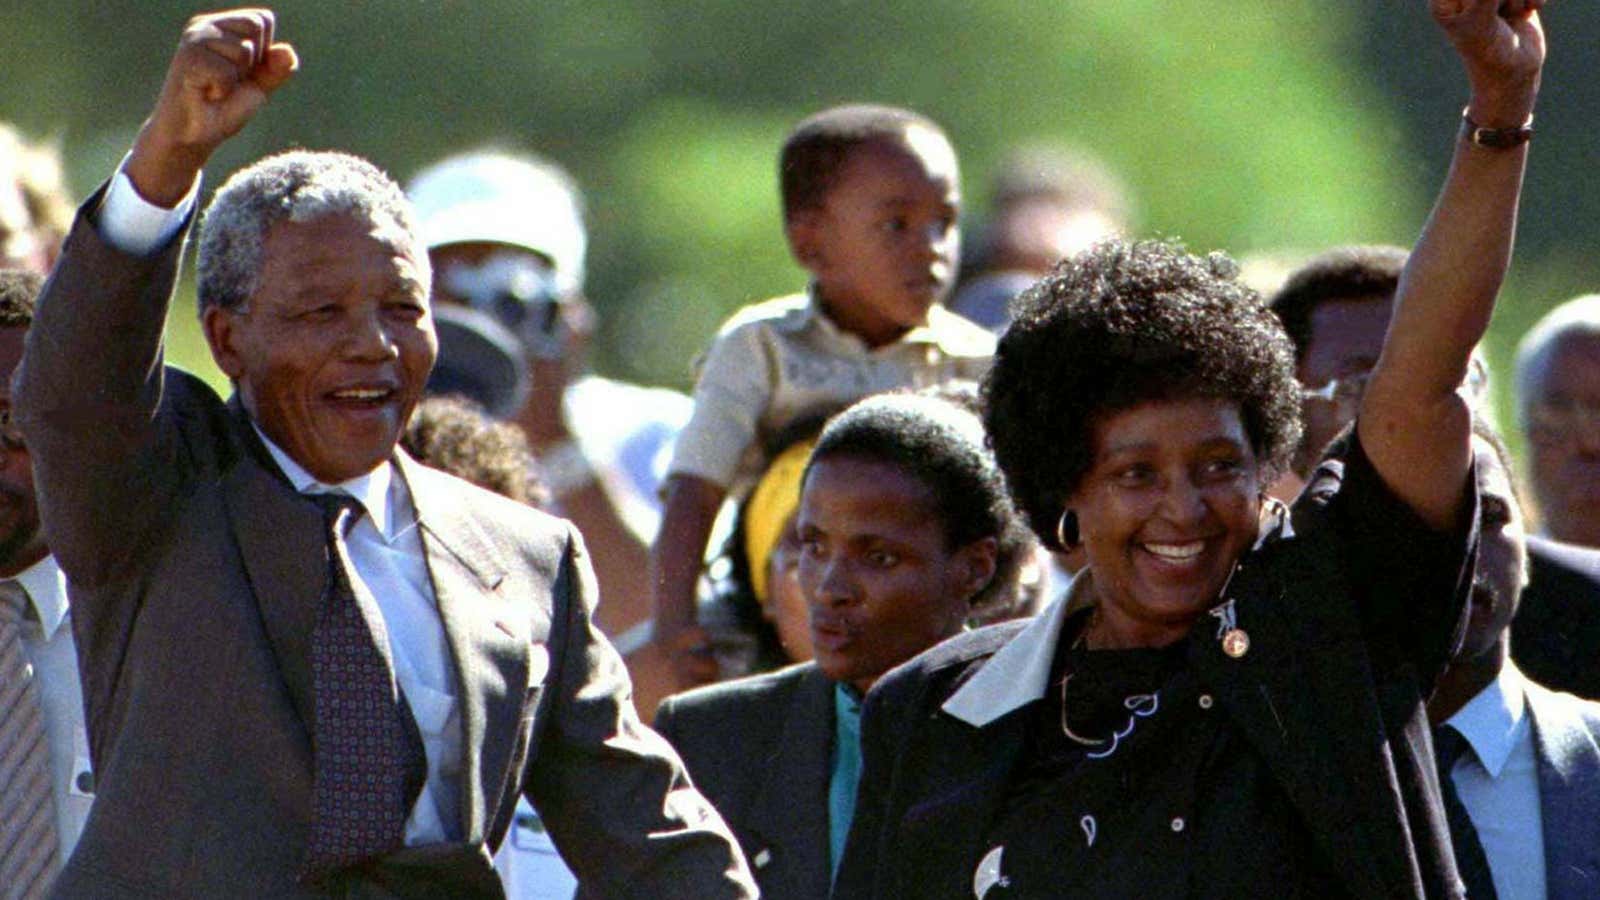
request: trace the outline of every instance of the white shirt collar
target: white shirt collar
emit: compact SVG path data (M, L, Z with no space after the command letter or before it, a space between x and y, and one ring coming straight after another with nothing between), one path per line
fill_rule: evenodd
M64 574L60 570L52 555L48 555L13 577L27 593L38 617L44 639L49 640L62 624L69 610Z
M1089 570L1083 569L1070 583L1065 593L1039 614L1007 643L969 680L946 700L942 707L943 711L974 727L984 727L1005 715L1043 696L1048 685L1051 666L1062 627L1070 609L1077 609L1090 594Z
M1447 720L1446 724L1462 734L1491 778L1498 778L1526 726L1525 676L1508 659L1497 678Z
M380 535L391 542L396 536L394 506L404 498L391 498L391 490L403 491L403 479L395 479L393 465L387 459L370 472L337 484L329 485L319 481L295 461L274 442L252 420L252 426L275 462L297 491L304 494L344 492L360 502Z

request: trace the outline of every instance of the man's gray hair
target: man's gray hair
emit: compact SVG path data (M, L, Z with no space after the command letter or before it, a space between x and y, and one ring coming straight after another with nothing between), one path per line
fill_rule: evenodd
M1545 376L1561 339L1570 336L1600 336L1600 294L1588 294L1567 301L1549 312L1534 325L1519 342L1515 358L1514 385L1516 407L1522 424L1526 427L1528 407L1536 399L1534 393Z
M199 313L213 306L241 312L256 289L266 235L272 226L282 221L306 222L337 213L382 226L394 225L409 243L425 283L431 283L427 254L418 240L413 210L398 184L378 167L359 157L339 152L294 150L267 157L235 173L216 193L202 220L197 257Z

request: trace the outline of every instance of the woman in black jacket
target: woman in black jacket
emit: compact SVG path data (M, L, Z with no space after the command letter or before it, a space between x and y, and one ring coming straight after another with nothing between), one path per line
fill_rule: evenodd
M1460 897L1423 706L1459 637L1476 537L1468 406L1456 390L1488 322L1509 256L1527 137L1544 52L1535 1L1433 0L1433 12L1465 63L1473 90L1448 181L1402 277L1395 318L1343 457L1321 467L1291 514L1262 493L1297 442L1299 392L1284 331L1220 254L1200 259L1162 242L1106 243L1071 260L1025 294L985 387L986 424L1012 492L1037 534L1058 550L1082 545L1088 562L1064 600L1030 624L982 630L945 643L878 682L863 715L864 770L835 897Z

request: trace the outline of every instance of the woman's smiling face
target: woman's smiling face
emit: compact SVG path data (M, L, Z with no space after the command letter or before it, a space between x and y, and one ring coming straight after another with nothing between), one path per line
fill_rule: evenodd
M1260 500L1258 463L1236 401L1196 398L1148 402L1102 416L1093 426L1094 462L1067 503L1075 515L1100 609L1090 640L1100 646L1162 646L1182 638L1202 612L1216 604L1238 558L1254 544L1258 531Z

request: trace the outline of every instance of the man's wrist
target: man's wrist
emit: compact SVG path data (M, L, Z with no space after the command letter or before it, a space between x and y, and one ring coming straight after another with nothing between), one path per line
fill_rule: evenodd
M190 192L210 155L209 149L188 148L165 141L153 135L147 123L136 140L122 168L142 198L153 205L169 209L175 208Z

